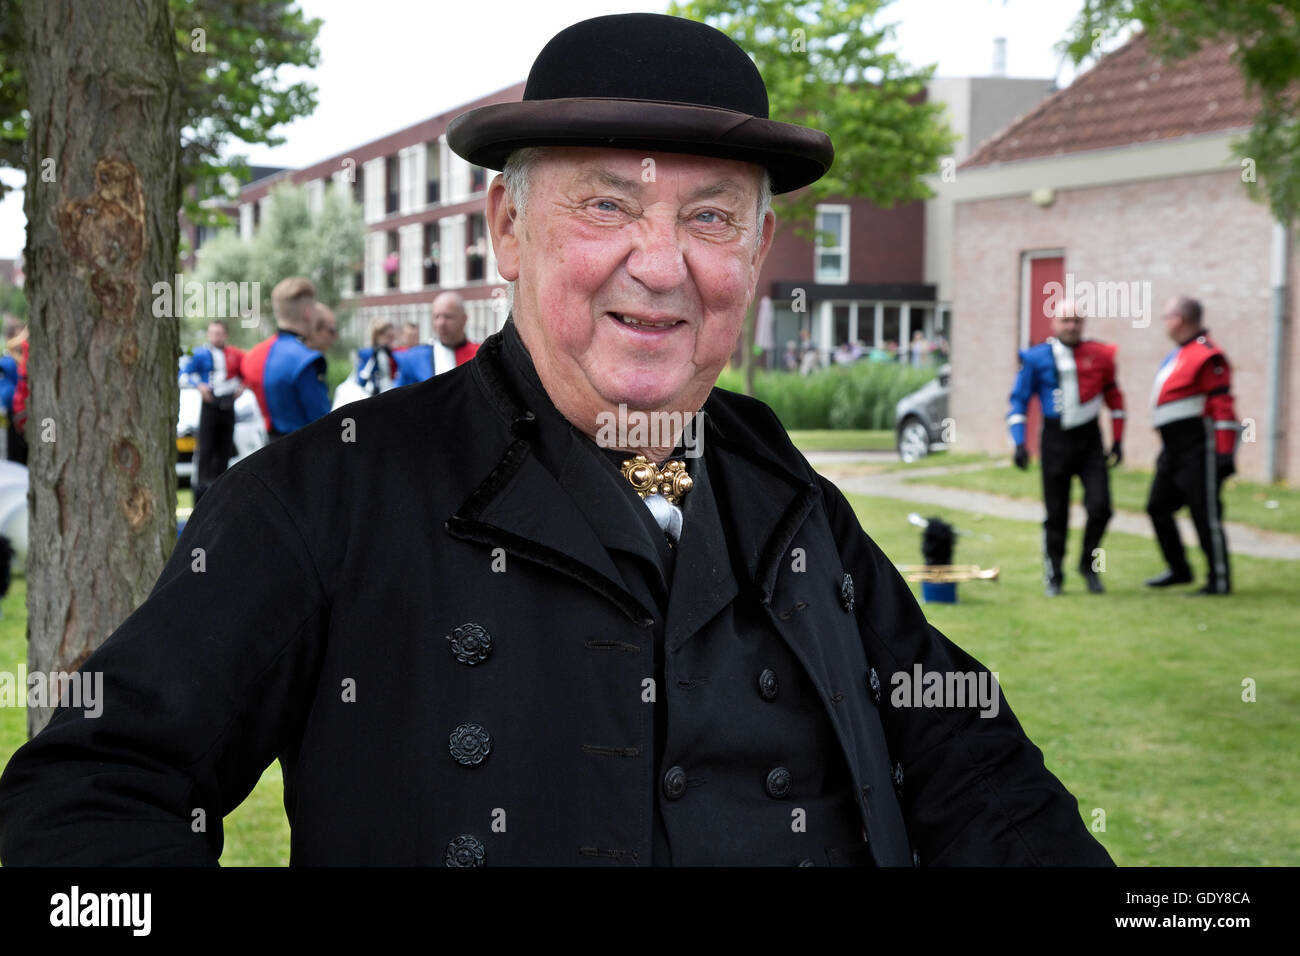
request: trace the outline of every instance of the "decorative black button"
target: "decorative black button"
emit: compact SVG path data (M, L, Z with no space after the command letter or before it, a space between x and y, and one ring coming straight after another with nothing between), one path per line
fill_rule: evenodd
M903 770L900 763L896 763L893 769L892 774L893 785L896 792L901 796L904 780Z
M816 865L814 861L810 859L805 858L796 865L799 867L812 867Z
M920 867L920 860L918 852L914 850L912 854L913 867Z
M792 784L792 775L786 767L776 767L766 777L766 792L775 799L783 799L789 794Z
M759 691L763 699L770 701L776 698L779 690L779 681L774 671L769 668L765 668L760 674L758 680Z
M449 739L450 753L457 762L466 766L475 766L481 764L489 755L491 748L491 737L484 727L476 723L464 723L455 728Z
M455 628L446 638L450 643L450 647L457 661L467 665L473 666L483 662L490 656L492 649L492 639L488 632L480 624L468 623Z
M684 794L687 787L687 779L685 771L679 766L673 766L665 774L662 785L664 795L671 800L677 800Z
M872 699L874 704L878 706L881 700L881 682L878 674L874 667L870 667L868 675L868 685L870 689Z
M854 584L852 576L847 571L843 573L840 586L840 598L843 609L847 612L852 612L854 607Z
M482 842L472 835L464 834L457 837L449 843L446 851L445 862L446 867L480 867L485 865L485 848Z

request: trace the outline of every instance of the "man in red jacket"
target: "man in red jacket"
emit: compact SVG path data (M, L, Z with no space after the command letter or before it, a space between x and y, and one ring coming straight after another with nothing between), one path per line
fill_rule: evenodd
M1221 485L1235 471L1234 453L1239 429L1230 388L1230 366L1222 350L1211 340L1202 324L1202 306L1197 300L1182 296L1172 301L1164 317L1166 331L1178 347L1166 357L1157 374L1152 392L1153 424L1160 430L1163 443L1147 505L1167 571L1146 581L1148 587L1165 587L1194 580L1173 516L1184 504L1189 507L1207 563L1208 581L1196 594L1229 594L1231 589L1228 550L1222 527Z

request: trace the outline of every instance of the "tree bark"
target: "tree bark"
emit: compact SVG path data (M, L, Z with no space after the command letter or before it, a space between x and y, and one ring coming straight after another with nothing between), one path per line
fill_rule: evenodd
M167 0L28 0L22 4L22 31L30 111L25 208L28 224L25 256L30 309L29 412L25 433L29 445L28 672L74 671L146 596L175 545L175 425L177 414L178 322L153 317L154 283L173 283L178 240L179 176L179 77ZM28 708L28 733L34 735L49 721L51 707Z

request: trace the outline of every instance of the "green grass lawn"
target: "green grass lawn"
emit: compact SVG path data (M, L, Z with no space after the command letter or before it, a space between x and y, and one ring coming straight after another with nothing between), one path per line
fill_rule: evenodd
M795 430L789 432L792 441L799 450L806 453L810 451L874 451L891 450L895 448L895 435L891 430L835 429Z
M1001 567L1000 581L961 584L959 605L926 605L930 622L999 675L1007 699L1031 738L1044 751L1047 765L1078 798L1085 821L1096 807L1106 812L1106 832L1096 834L1120 865L1300 865L1300 757L1295 744L1300 718L1300 657L1294 647L1300 601L1300 564L1233 556L1234 596L1221 598L1188 598L1183 587L1153 594L1140 582L1161 567L1153 541L1112 531L1106 539L1106 596L1087 595L1077 575L1067 575L1065 596L1051 600L1042 594L1041 526L950 510L945 516L958 527L992 537L960 536L955 561ZM919 531L905 522L913 503L850 495L864 527L896 563L919 563ZM1242 702L1243 678L1255 680L1258 703ZM1066 566L1073 566L1079 544L1077 531L1071 534Z
M1051 769L1079 799L1082 817L1091 822L1095 807L1106 811L1106 831L1097 834L1118 863L1125 865L1300 865L1300 756L1295 745L1295 728L1300 725L1300 658L1294 648L1300 564L1233 557L1236 594L1227 598L1185 598L1182 591L1149 593L1140 582L1160 567L1155 546L1150 540L1113 532L1106 538L1106 596L1084 594L1077 576L1066 577L1066 595L1050 600L1041 594L1040 525L951 511L948 520L977 534L959 538L956 561L1001 568L1001 581L963 584L958 605L926 605L930 622L998 674L1008 701ZM289 857L279 766L269 768L249 799L226 819L225 865L284 865ZM850 496L866 529L896 563L919 563L919 530L907 524L908 501ZM25 654L25 583L18 579L3 604L0 626L0 669L15 670ZM25 738L24 710L0 708L0 767ZM1241 701L1243 678L1256 681L1258 703ZM1074 533L1067 556L1072 564L1079 541Z
M1241 481L1234 477L1226 485L1223 497L1224 518L1268 530L1300 534L1300 490L1274 485L1266 485ZM990 492L1018 498L1042 499L1041 473L1038 462L1034 460L1027 471L1023 472L1011 465L949 475L917 477L914 482ZM1111 471L1112 508L1144 513L1152 479L1152 470L1122 467ZM1072 501L1082 502L1082 485L1077 480L1072 483Z
M907 463L897 459L886 461L853 460L825 463L817 466L817 471L833 479L839 479L877 474L905 472L937 467L948 467L972 464L985 464L992 468L995 460L982 453L965 453L935 452L913 463Z

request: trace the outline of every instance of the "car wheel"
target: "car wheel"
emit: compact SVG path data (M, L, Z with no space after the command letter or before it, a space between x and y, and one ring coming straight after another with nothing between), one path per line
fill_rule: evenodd
M901 460L906 463L914 462L928 455L930 448L930 438L928 430L922 421L914 416L905 420L899 431L898 444L898 451Z

